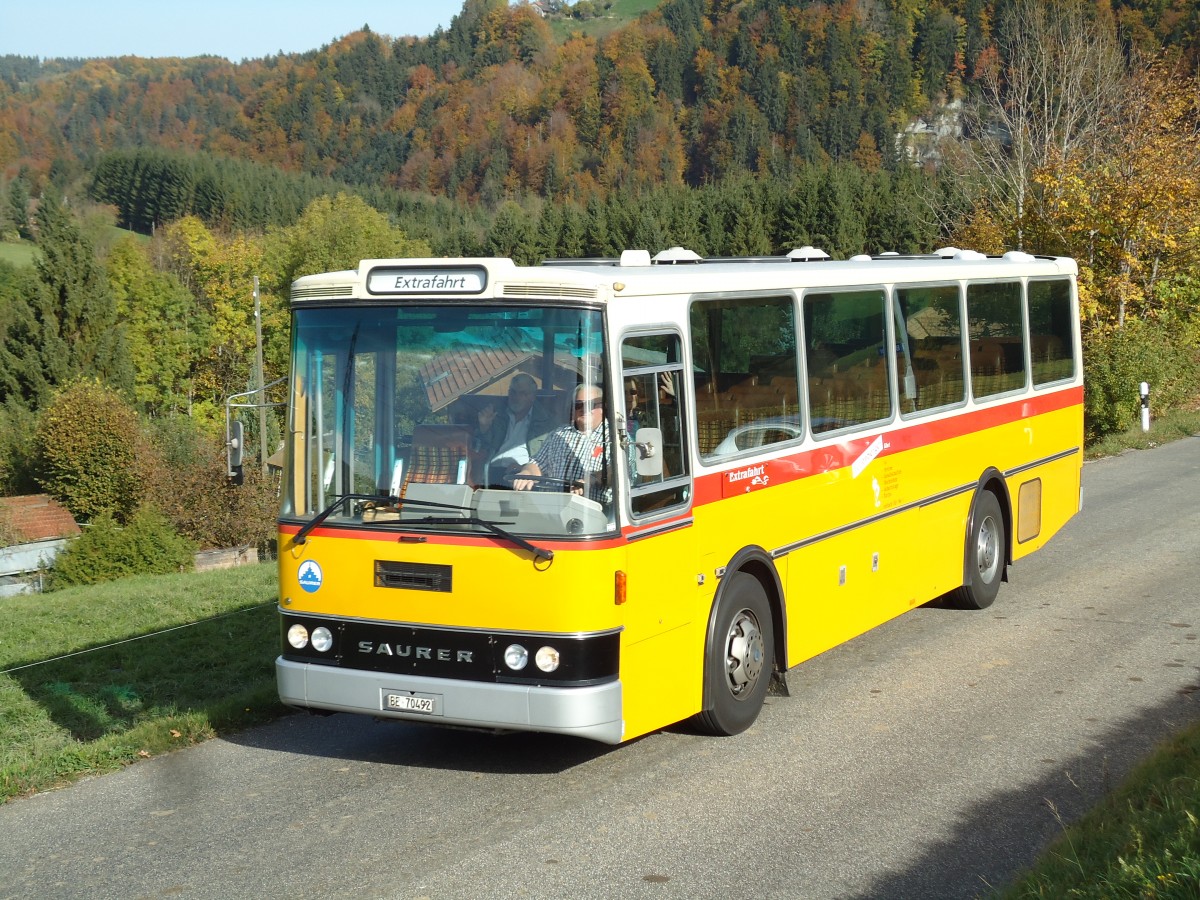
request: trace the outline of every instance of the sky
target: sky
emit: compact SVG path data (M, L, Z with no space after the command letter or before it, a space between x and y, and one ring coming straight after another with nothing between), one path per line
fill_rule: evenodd
M149 57L216 55L235 61L283 53L294 53L317 49L366 25L379 34L397 37L405 35L428 36L439 26L446 28L462 8L463 0L321 0L209 0L202 2L183 0L0 0L0 55L36 56L41 58L134 56Z

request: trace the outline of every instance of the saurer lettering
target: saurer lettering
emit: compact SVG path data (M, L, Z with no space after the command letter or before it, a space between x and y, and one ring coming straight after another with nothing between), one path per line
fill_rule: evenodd
M473 662L473 651L425 647L408 644L366 641L358 641L358 652L365 654L394 656L404 658L444 662L469 663Z

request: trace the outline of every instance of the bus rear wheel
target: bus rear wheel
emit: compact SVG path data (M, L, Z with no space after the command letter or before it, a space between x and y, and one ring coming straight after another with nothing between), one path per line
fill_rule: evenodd
M997 596L1004 573L1007 548L1004 521L1000 505L994 493L984 490L976 495L970 514L965 551L965 583L954 594L955 603L961 608L979 610L989 607Z
M772 616L766 593L759 581L750 574L736 573L722 592L706 651L705 680L706 709L697 716L700 727L708 733L718 735L734 735L746 730L756 719L763 705L774 666L774 641Z

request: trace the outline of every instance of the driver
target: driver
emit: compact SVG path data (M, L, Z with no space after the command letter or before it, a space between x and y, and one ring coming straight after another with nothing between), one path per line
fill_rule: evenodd
M598 385L582 384L575 389L572 424L563 426L550 433L534 457L518 471L512 483L514 489L520 491L532 490L536 480L521 478L522 475L539 476L561 481L578 494L586 493L589 498L600 503L611 503L612 495L606 476L611 446L608 425L604 418L604 402L601 390Z

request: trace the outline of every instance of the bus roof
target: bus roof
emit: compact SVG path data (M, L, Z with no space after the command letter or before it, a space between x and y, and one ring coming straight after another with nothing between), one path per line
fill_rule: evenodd
M784 290L888 283L1077 275L1076 261L1066 257L1038 256L1015 250L996 257L949 247L927 255L880 254L855 256L847 260L832 260L822 251L805 246L780 257L703 258L683 248L672 248L652 258L646 250L625 251L619 258L549 260L538 266L518 266L509 258L422 258L361 260L357 269L301 277L292 284L292 300L421 298L444 297L448 299L531 297L585 301L634 296L711 293L754 290Z

